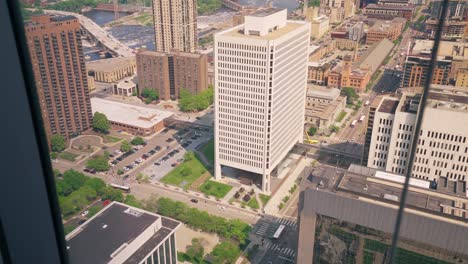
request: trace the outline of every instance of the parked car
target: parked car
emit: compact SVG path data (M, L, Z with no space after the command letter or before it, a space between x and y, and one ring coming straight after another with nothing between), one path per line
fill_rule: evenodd
M190 201L194 203L198 203L198 200L196 199L191 199Z
M162 132L162 133L166 134L165 133L169 132L169 129L165 128Z
M161 163L160 162L156 162L156 163L153 164L157 166L161 165Z
M89 212L88 210L84 210L86 211L82 212L81 216L85 217L86 216L90 213Z
M89 172L93 174L96 174L96 170L94 169L90 169L90 171Z
M161 150L161 147L160 146L157 146L153 149L157 151Z
M179 166L178 165L179 163L178 164L177 162L170 165L173 167Z
M90 171L90 169L86 168L82 171L87 172L89 173Z
M129 177L128 173L127 175L124 176L123 179L124 180L128 179Z
M174 138L169 138L165 141L169 143L174 141Z

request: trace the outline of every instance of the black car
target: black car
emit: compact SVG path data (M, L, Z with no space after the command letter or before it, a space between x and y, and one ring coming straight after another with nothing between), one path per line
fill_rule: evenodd
M96 170L94 169L89 169L89 172L93 174L96 174Z
M123 179L125 180L129 178L129 175L128 174L124 176Z
M148 154L152 155L156 153L156 150L152 150L147 153Z
M110 159L111 158L115 157L115 155L113 154L109 154Z
M196 199L191 199L190 201L194 203L198 203L198 200Z
M118 164L118 161L116 160L112 161L111 163L115 165Z
M187 144L190 144L188 145L192 144L192 141L188 140L190 141L187 141Z
M161 150L161 147L160 146L157 146L153 149L157 151Z
M169 132L169 128L168 130L167 128L163 130L162 133L164 133L164 134L168 132Z
M172 152L179 153L180 151L176 149Z
M161 165L161 163L160 162L156 162L156 163L153 164L157 166Z
M191 138L192 140L196 140L197 138L197 136L192 136Z
M189 144L187 143L183 143L181 146L185 148L188 147Z
M121 161L125 158L121 156L116 159L117 161Z
M82 171L87 172L89 173L90 171L90 169L86 168Z
M169 138L165 141L169 143L173 141L175 140L173 138Z

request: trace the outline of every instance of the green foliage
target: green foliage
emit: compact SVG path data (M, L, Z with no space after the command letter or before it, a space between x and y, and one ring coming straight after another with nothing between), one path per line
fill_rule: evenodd
M93 129L97 132L107 134L109 130L111 127L111 125L105 114L97 112L96 111L93 117Z
M330 128L329 128L332 133L336 133L341 129L337 126L334 125L330 126Z
M168 198L160 198L157 203L157 213L169 217L176 219L195 229L199 229L205 232L213 232L226 239L233 239L241 244L245 243L246 240L250 231L250 226L247 224L237 219L232 219L228 220L220 217L208 214L206 211L201 211L197 209L188 207L187 205L181 202L172 200ZM155 208L154 204L151 208Z
M89 168L95 169L97 171L108 171L110 168L110 166L108 162L108 159L102 155L97 155L87 161L86 166Z
M214 39L213 35L211 35L209 36L204 38L200 38L199 41L199 46L202 46L213 43Z
M280 210L284 207L284 203L282 201L278 206L278 207Z
M193 238L191 242L191 245L187 246L186 251L186 256L190 259L189 261L193 263L201 263L203 259L204 255L204 248L202 244L200 239L196 238Z
M247 206L248 206L253 209L259 209L260 207L258 202L255 196L253 196L249 201L247 204Z
M121 141L122 139L120 138L108 135L104 135L104 137L103 137L106 142L113 143Z
M117 172L118 175L123 175L124 173L125 172L121 169L118 169Z
M87 178L85 184L85 186L87 186L95 190L97 194L97 195L101 196L106 186L105 182L101 179L97 178Z
M179 100L179 106L181 110L185 112L194 111L199 111L203 110L207 108L213 104L214 96L214 87L210 86L204 90L197 94L193 94L188 91L189 90L183 89L180 91Z
M56 152L60 152L64 150L66 146L66 142L65 138L61 135L59 134L55 134L57 135L52 135L50 140L51 144L51 147L52 151Z
M375 253L366 251L364 251L364 255L363 262L365 264L372 264L374 263Z
M107 1L103 0L67 0L65 1L59 2L47 6L47 9L57 10L64 11L79 13L85 7L95 7L100 3L104 3Z
M22 4L21 9L21 13L24 21L27 21L31 19L31 16L41 14L45 13L42 11L44 10L38 9L33 11L31 10L26 9L24 4Z
M138 137L133 138L131 142L130 142L131 144L136 146L137 145L141 145L145 143L145 141L142 137L136 136Z
M137 96L137 92L135 90L132 94L132 96Z
M93 206L88 209L89 213L88 214L88 218L90 218L100 211L103 208L99 206Z
M55 152L51 152L50 154L50 158L53 160L57 159L58 155L59 154Z
M289 189L289 193L292 194L296 191L297 187L297 185L295 184Z
M359 97L354 89L355 88L347 87L343 87L341 90L341 95L347 97L347 104L353 104L354 100L358 99Z
M120 150L125 153L126 152L130 151L132 147L128 141L125 140L121 143Z
M109 159L110 157L110 152L106 150L105 150L103 154L104 156L105 157L107 158L105 159Z
M261 194L259 194L259 197L262 202L263 206L265 206L268 201L269 201L270 197L269 195Z
M145 97L145 103L148 104L159 99L159 95L158 91L152 89L146 88L142 91L141 95L144 99Z
M335 122L341 122L344 118L346 115L346 111L341 111L337 118L336 118Z
M281 200L285 203L290 199L290 196L286 196Z
M365 239L364 248L367 249L371 251L383 253L389 248L389 245L386 244L379 241L368 239L367 238Z
M103 193L101 197L104 200L110 200L115 201L122 202L125 200L121 191L113 188L109 186L107 186L103 189Z
M308 3L308 7L320 7L320 0L309 0Z
M193 152L187 152L184 156L184 162L171 171L164 177L161 180L161 182L178 186L182 187L189 186L204 173L208 170L205 167L201 162L194 154Z
M222 3L221 0L198 0L198 14L202 15L206 14L211 13L222 7Z
M435 264L449 264L449 262L444 261L431 257L427 256L414 252L410 251L400 248L398 248L395 255L395 263L402 263L400 264L409 263L414 263Z
M62 159L70 161L72 161L72 162L76 160L76 158L80 155L78 155L74 153L68 152L63 152L58 155L58 156Z
M59 169L54 168L53 171L54 176L57 177L61 177L62 175L62 174Z
M200 191L205 194L214 196L217 198L223 198L232 188L232 186L225 184L209 180L208 180L199 187Z
M316 134L318 129L316 128L318 127L310 127L308 131L309 136L314 136Z
M125 198L124 202L125 204L139 208L142 208L143 206L143 205L139 200L138 201L134 195L127 195Z
M211 253L213 259L212 263L215 264L220 264L235 263L235 262L238 257L240 253L240 250L237 245L233 244L233 243L228 241L224 241L216 245Z
M214 141L213 139L208 142L202 147L202 152L208 161L212 164L214 164L215 155L214 154Z
M333 225L328 230L330 234L334 235L344 242L345 242L348 248L352 242L353 241L358 239L358 235L357 237L355 234L344 231L343 229L337 226Z

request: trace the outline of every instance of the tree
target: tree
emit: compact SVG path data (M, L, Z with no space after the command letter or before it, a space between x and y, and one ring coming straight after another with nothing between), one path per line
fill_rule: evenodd
M118 169L117 172L118 175L123 175L124 173L125 172L121 169Z
M141 145L145 143L145 141L142 137L136 136L138 137L133 138L131 142L129 142L133 145Z
M136 198L134 195L127 195L125 198L124 202L125 204L139 208L143 208L143 204L138 200Z
M98 178L87 178L86 183L85 181L85 186L89 187L96 191L97 195L101 196L103 193L104 189L106 186L105 182L102 179Z
M192 262L199 263L201 263L203 259L204 253L204 248L202 244L202 239L197 238L193 238L190 245L186 247L186 255L191 258Z
M330 131L333 133L337 133L338 132L340 128L337 126L334 125L330 126Z
M158 91L149 88L145 88L142 92L141 95L144 99L145 97L145 103L148 104L159 99L159 95Z
M72 169L65 171L63 174L63 179L62 181L70 186L73 191L77 190L82 187L87 179L87 177L83 174L80 172L79 172Z
M122 192L109 186L107 186L103 189L103 193L101 197L104 200L109 200L121 202L124 200Z
M103 156L99 155L98 155L88 160L86 164L88 168L91 168L96 170L97 171L108 171L110 168L110 166L108 162L108 159Z
M110 152L106 150L105 149L103 156L104 154L104 158L105 156L108 160L110 157Z
M64 150L66 146L66 142L64 137L62 135L58 134L51 136L51 147L52 151L56 152L60 152Z
M193 111L200 111L205 109L209 107L213 103L214 99L214 87L210 86L204 90L197 94L193 94L189 91L185 89L181 89L179 96L179 106L181 110L186 112Z
M53 171L54 176L57 177L61 177L62 175L62 174L59 169L54 168Z
M240 253L239 247L232 243L232 242L225 241L216 245L211 253L211 254L213 258L213 263L216 264L235 263L236 260Z
M318 129L315 127L310 127L308 131L308 133L310 136L314 136L317 132Z
M51 152L50 154L50 158L53 160L57 159L58 155L58 153L56 152Z
M108 133L110 128L111 128L111 125L105 114L97 112L96 111L93 117L93 129L97 132L103 133L106 134Z
M128 141L125 140L121 143L120 150L125 153L126 152L130 151L132 147Z
M347 87L343 87L341 90L341 95L347 97L347 104L353 104L354 100L359 98L359 97L354 89L355 88Z

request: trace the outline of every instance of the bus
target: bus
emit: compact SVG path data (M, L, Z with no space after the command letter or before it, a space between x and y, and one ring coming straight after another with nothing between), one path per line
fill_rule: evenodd
M274 239L279 239L279 238L281 235L285 227L285 225L280 225L276 231L273 236Z
M111 187L125 191L127 193L131 192L130 191L130 187L116 184L113 183L109 185L111 186Z
M354 127L356 125L357 121L358 120L353 120L351 124L350 123L350 127Z

